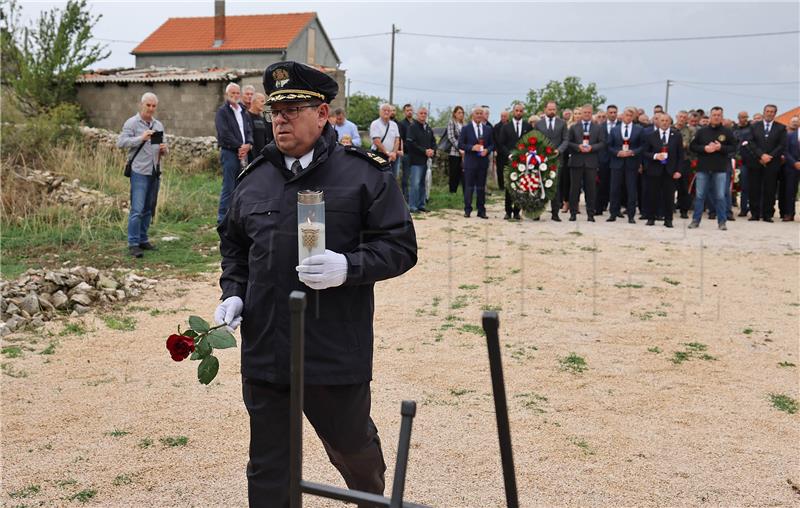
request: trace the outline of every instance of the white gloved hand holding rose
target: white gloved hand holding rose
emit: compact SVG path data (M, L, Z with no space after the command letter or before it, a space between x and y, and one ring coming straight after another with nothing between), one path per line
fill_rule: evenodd
M242 320L241 314L243 309L243 302L241 298L237 296L232 296L225 299L216 309L214 315L214 319L217 324L227 323L227 327L230 332L232 332L241 324Z
M299 266L295 267L298 273L299 280L311 289L320 290L339 286L343 284L347 278L348 264L346 257L342 254L327 250L324 254L311 256L302 260Z

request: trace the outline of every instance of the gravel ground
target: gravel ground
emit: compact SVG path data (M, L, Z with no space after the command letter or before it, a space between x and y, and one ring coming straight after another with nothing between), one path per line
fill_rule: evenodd
M479 330L481 310L500 310L503 357L521 505L526 506L798 506L800 494L800 413L790 414L772 406L772 393L800 399L798 378L800 323L800 226L793 224L735 221L725 233L706 219L699 230L686 231L687 220L676 219L676 228L584 222L503 222L500 207L491 207L491 220L465 219L457 212L430 213L416 221L421 261L409 274L376 286L374 418L381 433L391 476L399 426L400 400L418 401L405 498L441 507L503 507L504 500L485 341ZM86 333L61 335L64 323L49 323L48 334L9 337L3 346L22 346L21 357L3 356L2 395L2 504L9 506L101 505L106 506L246 506L247 417L241 399L238 351L220 351L221 373L208 388L196 383L196 363L173 363L163 341L189 313L211 317L218 297L215 273L199 281L165 281L142 300L112 313L133 318L132 330L111 330L104 319L111 311L83 318ZM306 424L306 478L344 485ZM306 506L338 505L306 497Z

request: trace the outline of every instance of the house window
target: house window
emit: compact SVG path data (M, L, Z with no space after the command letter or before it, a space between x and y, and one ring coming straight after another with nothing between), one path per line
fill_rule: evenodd
M308 41L307 50L307 64L315 64L316 33L314 28L313 28L309 28L307 34L308 32L307 43Z

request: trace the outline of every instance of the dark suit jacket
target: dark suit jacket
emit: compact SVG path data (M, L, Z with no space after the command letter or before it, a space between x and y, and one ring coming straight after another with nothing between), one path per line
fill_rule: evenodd
M662 151L663 144L661 139L659 130L654 131L644 137L642 144L643 163L645 167L645 171L648 176L659 176L664 174L665 172L671 176L675 173L681 171L681 165L684 155L682 136L678 130L670 127L670 132L667 147L668 158L666 164L653 159L654 155Z
M600 124L606 131L606 136L607 142L606 149L602 151L598 154L599 158L599 162L601 166L605 165L610 163L611 157L611 152L608 146L608 142L610 138L610 134L608 127L609 122L606 121ZM615 127L621 124L621 120L617 120L614 126ZM613 131L613 127L611 130Z
M579 147L583 144L583 122L581 119L569 129L569 142L570 154L568 166L571 168L599 168L599 152L606 149L606 130L604 126L590 122L589 141L590 151L586 153L581 152Z
M566 123L562 118L555 118L553 130L548 129L547 122L547 118L543 117L536 123L535 128L547 137L550 142L556 147L562 156L566 156L568 151L568 129Z
M253 144L253 136L247 116L247 111L240 104L243 120L243 128L245 136L243 141L241 135L235 115L227 101L218 109L215 118L215 123L217 134L217 141L220 148L235 151L243 144Z
M506 156L512 152L516 147L517 141L523 136L534 129L525 118L521 119L521 129L522 135L518 137L514 125L513 117L510 121L502 126L502 133L498 137L505 144L501 147ZM498 155L502 151L499 145L497 148Z
M787 138L785 153L786 164L792 169L794 169L794 164L800 160L800 143L798 140L797 132L793 133L787 133L786 140Z
M504 123L498 122L492 127L493 135L493 143L498 156L504 153L507 157L508 153L505 148L507 144L507 140L505 138L505 132L503 129Z
M491 124L487 123L483 124L482 138L484 147L488 150L487 155L482 157L479 152L472 151L472 147L479 142L472 121L468 121L461 130L459 138L458 148L464 151L463 169L487 169L491 153L494 149L493 130Z
M753 139L749 144L751 151L755 157L756 161L755 168L764 167L758 160L764 154L768 154L773 157L772 161L765 167L774 170L779 170L781 166L780 156L784 154L786 146L786 130L784 125L773 121L770 131L769 138L765 137L764 121L753 124L752 129Z
M617 153L622 150L623 142L622 122L618 122L617 126L613 129L607 143L610 156L609 168L614 169L637 169L641 161L641 157L643 140L643 130L640 125L631 123L629 137L629 149L634 152L635 156L622 158L617 156Z

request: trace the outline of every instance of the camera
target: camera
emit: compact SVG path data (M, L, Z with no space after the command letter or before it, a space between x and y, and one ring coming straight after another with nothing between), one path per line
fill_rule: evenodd
M150 139L151 144L161 144L163 143L164 133L163 131L154 131Z

